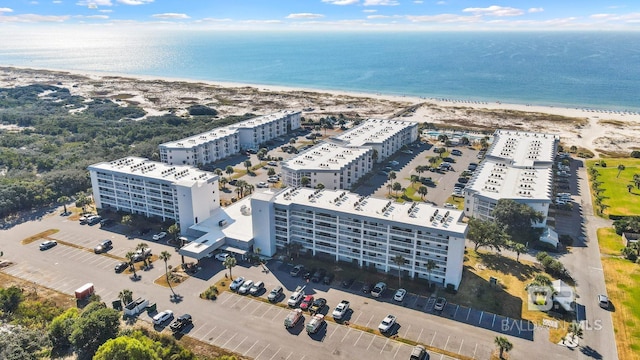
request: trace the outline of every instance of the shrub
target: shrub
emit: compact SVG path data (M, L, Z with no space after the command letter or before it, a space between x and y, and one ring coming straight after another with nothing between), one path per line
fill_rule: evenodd
M640 151L636 150L635 150L631 152L630 157L635 158L640 158Z
M194 105L188 108L189 114L193 116L202 115L217 115L217 111L216 110L203 105Z
M216 299L219 292L219 291L215 285L212 285L200 295L201 298L210 300L214 300Z
M550 268L551 264L556 260L549 256L548 256L544 258L543 258L541 262L541 263L545 269L546 269Z
M608 167L607 166L607 163L603 160L600 160L600 166L604 168Z
M548 253L547 253L543 251L541 252L540 252L536 255L536 259L540 262L542 262L543 259L547 257L549 257Z

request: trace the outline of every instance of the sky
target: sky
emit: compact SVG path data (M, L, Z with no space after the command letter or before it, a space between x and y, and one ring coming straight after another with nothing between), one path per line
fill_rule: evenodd
M14 26L33 27L47 25L75 27L79 26L100 27L106 26L169 27L194 29L203 28L231 29L314 30L338 31L343 30L382 30L386 31L423 30L640 30L640 0L446 0L4 0L0 0L0 26L10 24Z

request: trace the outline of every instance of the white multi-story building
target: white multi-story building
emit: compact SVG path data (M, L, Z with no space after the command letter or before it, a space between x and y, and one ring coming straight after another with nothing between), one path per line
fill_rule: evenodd
M169 165L137 157L127 157L118 160L95 164L88 167L91 178L95 204L98 209L110 209L148 216L156 216L165 220L169 219L174 220L180 225L181 230L185 231L191 226L210 217L212 211L220 207L219 199L218 176L212 173L199 170L191 166L175 165Z
M337 136L333 137L334 142L345 146L356 147L368 147L374 149L377 154L377 163L382 161L399 150L404 146L416 141L418 137L418 123L414 122L397 120L369 119L359 125Z
M330 142L325 142L313 147L282 163L283 182L288 186L301 187L304 176L309 179L308 187L315 187L320 184L329 189L348 189L363 175L371 171L373 164L372 157L373 149L364 147L346 147Z
M487 220L493 220L492 213L499 199L510 199L528 205L537 211L543 214L545 220L533 226L546 227L546 220L550 204L552 203L553 163L557 150L559 136L550 134L505 130L497 130L494 134L494 139L492 144L485 155L485 159L476 170L472 178L464 189L465 201L465 212L469 216Z
M444 286L451 283L457 290L462 277L465 241L467 225L462 222L463 215L462 211L445 209L422 203L409 203L401 204L381 199L366 197L338 190L284 189L277 193L271 192L255 193L251 200L252 214L261 214L253 217L253 229L254 243L260 244L263 252L271 254L290 243L297 243L313 255L325 256L337 261L345 261L364 267L372 267L385 272L399 269L393 258L400 254L406 261L401 267L403 273L412 277L427 278L431 275L431 280ZM429 272L426 267L430 259L437 266Z
M256 148L267 141L285 135L288 131L299 128L301 115L300 111L284 111L276 113L258 117L227 126L218 128L180 140L164 143L159 146L161 162L169 164L188 165L208 164L238 153L244 149Z

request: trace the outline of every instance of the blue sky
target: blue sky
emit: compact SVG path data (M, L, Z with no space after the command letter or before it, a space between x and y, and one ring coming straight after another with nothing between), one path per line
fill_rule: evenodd
M502 1L466 0L32 0L0 1L0 22L29 27L45 24L60 26L125 26L240 29L307 30L493 30L497 29L520 30L640 30L640 0L601 1L587 0L506 0Z

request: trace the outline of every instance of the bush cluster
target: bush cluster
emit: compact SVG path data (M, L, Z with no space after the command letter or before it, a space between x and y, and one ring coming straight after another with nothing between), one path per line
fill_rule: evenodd
M537 254L536 259L541 263L544 268L548 273L557 277L565 278L570 277L566 269L563 264L559 261L555 259L545 252L541 252Z

